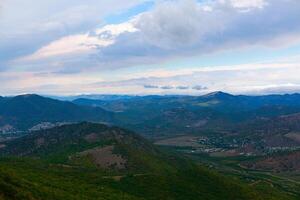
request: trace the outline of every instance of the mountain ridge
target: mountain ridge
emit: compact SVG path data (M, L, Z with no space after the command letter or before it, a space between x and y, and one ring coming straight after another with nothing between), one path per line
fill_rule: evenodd
M80 106L66 101L62 101L56 100L33 94L29 94L27 95L23 95L12 97L5 97L0 103L0 125L4 126L8 124L13 126L19 129L24 130L28 129L39 123L44 122L68 122L85 120L100 121L105 121L109 122L113 115L113 114L100 108L93 108L85 106Z

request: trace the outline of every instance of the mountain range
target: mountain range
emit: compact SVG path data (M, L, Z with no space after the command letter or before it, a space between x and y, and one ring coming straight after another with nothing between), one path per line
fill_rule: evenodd
M300 94L257 96L233 95L221 92L216 92L201 96L116 96L89 96L68 101L54 99L33 94L10 97L0 97L0 199L163 199L277 199L298 199L300 195L297 174L300 170L298 161L300 146Z
M35 95L24 95L13 97L0 97L0 128L3 130L9 129L26 131L42 123L61 123L85 121L103 122L117 125L134 130L148 137L154 137L173 134L190 133L195 133L205 130L220 130L232 131L243 125L252 124L257 121L274 119L281 116L300 113L300 94L280 95L256 96L233 95L221 92L216 92L201 96L118 96L114 95L113 98L101 96L101 99L87 99L81 98L71 101L62 101Z
M300 94L280 95L254 96L234 95L221 92L213 93L201 96L151 96L127 98L110 101L87 99L77 99L72 102L75 104L102 108L108 111L115 113L115 124L132 129L147 136L157 136L173 134L190 133L196 133L204 129L223 130L231 131L242 125L258 120L265 119L272 119L284 115L294 114L300 112Z

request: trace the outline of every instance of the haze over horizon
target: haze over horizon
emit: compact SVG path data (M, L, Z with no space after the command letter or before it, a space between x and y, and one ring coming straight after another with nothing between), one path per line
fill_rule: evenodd
M216 91L222 91L234 94L276 94L300 92L300 1L296 0L142 0L113 0L109 1L99 0L45 0L41 1L33 0L5 0L0 2L0 95L13 95L29 93L35 93L47 95L108 94L135 94L139 95L156 94L171 94L198 95Z

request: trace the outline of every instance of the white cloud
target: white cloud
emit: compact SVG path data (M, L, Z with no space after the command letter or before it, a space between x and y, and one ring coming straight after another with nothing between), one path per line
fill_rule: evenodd
M230 0L230 1L233 6L237 8L244 9L248 10L254 8L260 8L260 9L267 5L267 1L265 0Z
M0 23L2 28L1 35L4 36L18 35L27 33L30 34L43 30L52 30L60 32L66 32L66 34L71 34L78 31L87 31L103 22L103 18L109 15L117 13L144 2L144 0L128 0L124 1L120 0L111 0L108 2L105 0L74 0L70 1L66 0L45 0L41 1L33 0L6 0L1 3L3 8Z
M0 71L6 63L18 57L24 57L25 55L29 55L35 52L39 49L64 37L72 37L72 35L77 35L88 32L91 30L104 24L104 20L107 16L121 13L129 9L146 1L144 0L112 0L108 1L104 0L71 0L44 0L40 1L36 0L5 0L1 2L0 25L1 29L0 34Z
M128 22L119 24L117 24L107 25L102 28L96 29L96 31L95 32L98 37L105 39L110 38L110 39L114 39L118 36L123 33L130 32L134 32L139 31L133 25L131 21Z
M115 93L124 94L189 94L196 95L221 90L227 92L238 94L244 93L255 94L280 93L289 92L300 92L300 82L299 78L300 70L300 61L298 58L293 60L289 58L289 63L284 60L273 63L251 63L243 65L229 66L211 66L202 68L193 67L175 70L173 69L155 69L123 75L121 81L120 78L115 79L109 71L106 75L101 72L94 72L87 71L82 73L70 74L37 73L27 72L6 72L0 73L0 91L7 91L6 94L25 93L62 94L97 93L111 94Z
M242 46L261 45L270 45L272 42L280 39L294 36L290 42L292 42L297 38L299 41L300 23L299 19L300 17L300 2L297 0L284 1L286 0L271 1L268 5L264 1L246 0L217 2L203 4L190 0L179 0L178 3L168 2L160 4L153 11L140 15L135 25L140 30L141 34L150 44L164 49L182 53L187 51L191 51L202 54L211 51L215 51L220 49L237 48ZM257 7L262 9L255 9L248 12L240 12L240 8L248 8L250 7ZM208 4L212 8L211 12L201 9ZM232 3L234 8L229 5Z
M222 66L220 67L214 66L203 68L186 68L184 72L183 69L175 70L169 70L169 76L166 70L165 75L161 76L160 74L161 70L157 70L147 71L142 74L120 81L105 81L91 84L96 88L105 88L109 90L117 88L126 88L128 91L130 88L140 88L138 91L143 94L162 93L166 94L166 90L168 90L168 94L200 94L215 91L224 91L238 94L241 93L261 94L266 93L282 93L285 88L285 92L300 92L300 83L298 75L300 73L299 60L294 60L293 62L285 63L286 62L264 63L251 63L243 65L229 66ZM181 86L185 86L186 90L177 90ZM132 89L130 93L136 94L135 89ZM155 87L147 87L144 91L145 86L157 86Z
M19 62L29 61L42 59L56 56L60 56L72 54L75 56L79 54L91 53L99 48L104 47L111 45L115 42L115 38L119 36L120 34L128 32L133 32L137 31L131 23L122 23L124 24L112 25L108 25L96 30L94 35L88 33L84 34L74 35L64 37L49 44L43 47L33 54L20 59Z
M95 37L91 37L87 34L83 34L81 35L74 35L65 37L51 43L44 47L43 47L33 54L20 60L21 62L34 60L46 58L56 56L60 56L69 54L73 54L75 56L76 54L85 53L90 51L93 49L98 46L107 46L113 43L113 41L104 39L99 39Z
M207 54L218 51L237 49L253 46L264 46L272 48L277 48L290 45L300 41L300 1L296 0L229 0L209 1L205 3L200 3L195 0L178 0L176 1L163 1L158 3L153 10L138 15L133 19L127 22L115 25L107 25L102 28L93 30L86 34L64 37L45 46L30 56L36 59L54 55L57 56L62 54L74 54L77 63L80 58L77 51L83 51L83 56L81 62L83 68L89 67L100 68L118 68L145 64L158 63L175 58ZM65 68L68 68L67 64L72 64L68 55L68 61ZM59 61L63 63L65 59L58 57Z

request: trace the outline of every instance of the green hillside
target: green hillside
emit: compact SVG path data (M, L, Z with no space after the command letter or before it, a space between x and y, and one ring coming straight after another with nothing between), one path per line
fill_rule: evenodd
M259 187L245 184L237 179L226 177L198 165L176 154L159 149L144 139L129 131L115 127L109 127L101 124L82 123L71 125L67 125L43 131L35 132L21 138L1 144L0 175L0 199L105 199L176 199L180 200L197 199L217 200L252 199L293 199L293 197L279 192L266 184Z

